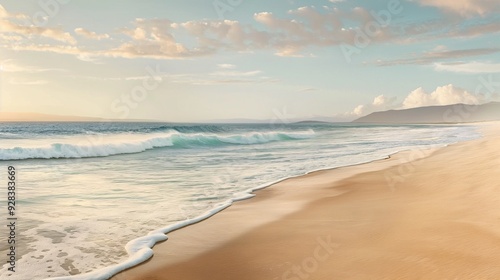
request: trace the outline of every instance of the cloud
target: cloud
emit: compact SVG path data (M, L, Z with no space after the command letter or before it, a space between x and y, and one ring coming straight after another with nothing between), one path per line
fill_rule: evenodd
M110 36L107 34L98 34L95 32L90 31L83 28L77 28L73 31L75 31L75 33L89 39L96 40L108 39Z
M20 24L18 19L24 16L10 14L0 7L0 29L7 31L0 34L1 38L16 42L16 44L6 44L5 48L21 50L42 51L74 55L82 59L101 57L172 59L181 59L213 55L222 52L251 52L264 49L282 57L298 57L311 56L307 52L307 48L322 48L354 45L369 26L373 26L376 21L372 12L366 8L340 9L333 5L320 7L308 6L290 10L284 15L264 11L253 15L253 20L247 23L231 20L194 20L182 22L174 22L168 19L150 19L136 18L129 26L120 29L114 34L100 34L80 27L75 29L73 33L85 38L95 40L109 39L110 44L88 46L81 44L76 47L76 39L69 33L59 28L40 27ZM476 23L460 24L456 21L439 20L423 27L416 24L403 23L397 19L393 19L398 22L382 26L379 24L375 31L371 31L369 38L371 44L391 42L403 44L408 42L434 39L444 37L457 37L462 38L500 32L499 22L487 20ZM382 65L405 64L428 64L438 62L441 55L447 55L444 51L436 51L417 57L378 63ZM49 38L66 44L49 44L45 41L36 41L34 36ZM23 40L19 36L27 37L31 40Z
M444 11L466 17L478 16L485 16L486 14L498 12L500 10L500 6L497 0L419 0L420 5L429 6L435 7Z
M488 34L492 34L500 32L500 22L499 20L491 22L481 22L473 24L469 24L464 26L457 26L450 28L450 31L444 36L455 38L463 38L476 37Z
M247 77L249 76L221 76L223 77L214 76L183 74L178 75L170 75L166 78L172 83L178 83L194 85L207 85L242 84L253 84L274 83L278 82L278 80L263 76Z
M62 42L68 43L73 45L76 44L76 40L67 32L65 32L61 29L57 28L49 28L45 27L29 26L19 25L6 20L0 20L0 28L3 32L8 33L12 33L18 35L22 35L27 37L38 36L47 38Z
M148 20L139 18L134 21L135 28L125 28L120 31L130 37L132 41L127 42L113 49L101 53L106 56L132 58L139 57L146 57L162 59L172 59L207 55L214 52L211 50L196 48L190 49L183 44L178 42L172 32L180 26L168 20L164 19L156 19Z
M217 67L223 69L232 69L236 67L235 65L229 64L218 64Z
M278 16L270 12L262 12L254 14L252 24L246 24L233 20L196 20L176 23L166 19L135 19L133 27L122 29L122 33L127 35L133 40L107 52L113 56L130 57L149 57L171 59L211 55L223 51L247 52L257 50L272 50L277 56L292 57L303 57L305 48L316 47L330 47L344 45L354 45L360 33L363 33L367 25L376 22L369 9L358 7L348 10L343 10L332 7L321 7L305 6L287 12L286 16ZM453 37L466 37L482 35L499 31L497 22L485 22L457 26L456 22L440 21L432 24L432 28L416 28L405 30L405 26L392 24L385 26L380 26L370 37L370 43L378 43L389 42L404 43L409 38L414 38L418 35L422 35L428 39L434 39L438 36ZM190 38L195 40L188 40L182 42L177 38Z
M460 73L468 73L472 74L485 73L500 73L500 63L484 62L478 62L472 61L474 62L469 62L465 63L461 62L453 63L435 63L433 66L436 71L442 71Z
M16 64L13 60L9 59L0 62L0 71L4 72L21 73L36 73L52 71L67 71L63 69L51 68L42 68L31 66L22 65Z
M312 92L320 90L318 88L314 88L308 87L310 88L303 88L297 91L303 93L308 92Z
M288 12L289 17L278 17L271 13L267 12L258 13L254 15L255 21L265 27L267 31L267 46L276 50L276 55L283 56L290 56L299 57L304 55L300 53L306 48L313 46L319 47L336 46L343 44L354 45L356 37L369 22L375 22L369 11L364 8L360 7L355 8L349 12L345 12L335 8L324 7L320 9L313 7L302 7ZM389 40L395 35L389 27L381 27L370 39L374 42L379 42ZM349 27L345 26L344 21L351 21Z
M18 44L10 46L12 50L19 51L23 51L46 52L50 52L64 54L68 54L77 56L82 55L98 55L98 51L94 53L85 51L76 46L60 45L42 44L38 44L16 45Z
M223 51L250 52L256 50L271 50L278 56L297 57L305 56L302 52L306 47L317 46L321 47L334 46L346 43L353 44L357 33L367 22L374 21L368 10L360 7L353 9L351 13L328 7L317 8L311 7L302 7L288 12L288 16L278 17L271 13L265 12L254 14L254 24L244 24L240 22L231 20L196 20L176 23L166 19L137 19L133 22L133 26L120 29L120 33L127 36L128 40L120 40L121 44L112 48L93 51L93 55L99 56L132 58L143 57L161 59L177 59L211 55ZM46 46L38 50L90 56L82 45L75 49L70 49L64 46ZM86 38L97 39L107 38L107 34L99 35L95 32L80 28L76 28L75 33ZM373 36L372 41L380 41L389 40L392 36L389 28L382 28ZM22 45L18 50L28 50L34 47ZM344 28L342 20L349 20L349 28ZM66 38L68 43L71 38ZM184 42L178 39L183 38Z
M402 107L403 109L412 108L425 106L444 105L449 105L462 103L465 104L478 104L484 101L484 96L480 94L474 94L462 89L449 84L449 85L439 87L431 93L427 93L426 91L421 88L417 88L408 95L403 102Z
M165 80L171 83L176 83L194 85L210 85L233 84L253 84L274 83L278 82L278 80L262 75L263 74L260 70L248 71L237 71L230 70L226 71L217 71L209 73L197 74L176 74L164 73L154 77L154 79L161 80ZM151 79L151 76L141 76L119 77L105 77L83 76L72 76L72 78L85 79L99 81L127 81L146 80Z
M399 105L395 104L397 98L393 97L391 98L384 96L386 95L380 95L376 97L375 97L372 103L358 106L351 112L347 114L353 116L357 117L366 115L372 113L372 112L381 111L392 109L398 106Z
M85 62L89 62L95 64L103 64L99 58L94 54L95 55L92 55L88 53L83 52L77 55L76 56L77 59Z
M392 32L399 34L399 36L394 36L393 41L400 44L419 43L423 41L429 41L447 38L457 38L461 39L477 37L500 32L500 21L494 16L490 16L480 19L482 20L472 19L455 18L445 17L435 19L405 23L398 22L398 24L393 25L394 31Z
M36 36L43 37L62 42L74 45L77 41L68 33L59 28L55 28L36 26L30 23L28 19L30 17L20 14L12 14L8 12L0 5L0 30L2 30L3 36L1 36L5 39L11 39L19 42L19 35L29 38ZM24 20L27 24L20 24L18 19ZM9 34L8 38L5 34Z
M10 79L9 82L10 84L15 85L41 85L48 84L49 82L45 80L26 80L14 79Z
M257 70L253 71L249 71L245 72L237 71L220 71L212 73L209 75L218 76L239 77L243 77L254 76L261 74L261 71Z
M486 102L488 99L483 93L473 93L450 84L444 86L438 87L432 92L427 92L421 87L414 90L407 95L402 102L396 102L396 97L388 97L384 95L379 95L369 104L360 105L354 108L353 111L346 113L345 116L350 117L358 117L370 114L370 113L395 109L407 109L426 106L448 105L459 104L480 104Z
M0 18L20 19L28 19L29 17L23 14L19 13L11 13L7 12L3 6L1 4L0 7Z
M6 42L18 42L24 39L24 37L23 36L13 35L8 35L0 33L0 39L1 39Z
M432 51L422 53L414 56L414 57L391 60L380 60L374 63L379 66L409 65L415 64L418 65L424 65L435 64L441 61L445 60L461 58L478 56L494 54L500 52L500 48L479 48L473 49L451 50L447 50L445 47L441 46L440 47Z

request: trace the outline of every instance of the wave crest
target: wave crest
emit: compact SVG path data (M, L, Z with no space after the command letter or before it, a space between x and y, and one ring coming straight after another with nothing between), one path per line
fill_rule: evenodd
M75 143L69 143L59 142L30 147L0 148L0 160L46 159L78 158L99 157L103 157L122 154L138 153L157 148L162 148L171 147L176 148L209 147L229 145L248 145L261 144L270 142L312 138L315 133L311 130L306 131L292 132L250 132L238 134L224 134L184 133L174 132L159 134L125 135L122 138L127 140L115 140L111 141L104 136L97 140L90 138L81 138Z

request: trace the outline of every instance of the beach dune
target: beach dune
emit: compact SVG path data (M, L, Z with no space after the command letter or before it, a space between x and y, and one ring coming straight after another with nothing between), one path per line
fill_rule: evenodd
M245 279L421 279L499 279L500 271L500 136L494 123L482 139L456 144L437 150L402 152L388 159L362 165L316 172L303 176L286 180L259 192L256 198L237 203L221 213L205 221L169 234L169 240L154 247L155 256L148 262L119 274L112 279L156 280Z

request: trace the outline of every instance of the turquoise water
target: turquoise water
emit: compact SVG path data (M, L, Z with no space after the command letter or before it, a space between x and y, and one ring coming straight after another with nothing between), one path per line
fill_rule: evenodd
M313 170L343 166L379 159L398 151L416 147L439 146L480 137L475 127L441 125L437 126L417 125L371 126L355 124L329 124L323 123L295 124L197 125L150 123L0 123L0 169L13 165L18 169L18 256L18 272L8 279L43 279L51 277L75 275L109 267L130 259L125 247L128 241L147 235L151 231L188 219L194 218L249 189L258 187L283 178L300 175ZM0 233L0 254L5 256L7 250L6 231ZM2 278L8 274L5 264L0 271ZM1 185L7 185L4 177L0 177ZM3 206L6 197L1 197Z

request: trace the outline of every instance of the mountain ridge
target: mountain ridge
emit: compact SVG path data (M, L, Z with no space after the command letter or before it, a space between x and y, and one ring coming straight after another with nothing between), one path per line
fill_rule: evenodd
M430 106L407 109L381 111L372 113L366 116L359 118L351 122L358 123L394 123L399 124L404 123L408 124L451 123L465 123L491 121L500 120L500 102L491 102L478 105L458 104L448 105Z

